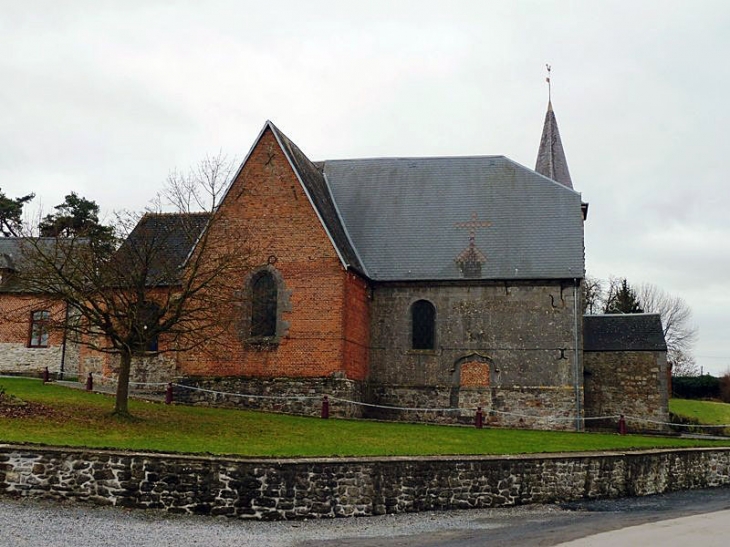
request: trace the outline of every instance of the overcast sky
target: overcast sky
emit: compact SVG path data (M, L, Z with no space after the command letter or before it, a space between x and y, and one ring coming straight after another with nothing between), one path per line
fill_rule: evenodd
M533 169L547 101L545 63L552 64L553 102L575 188L591 206L586 228L587 271L595 277L625 276L633 283L650 282L687 299L701 334L694 353L706 372L722 373L730 367L728 272L730 268L730 224L726 170L730 123L730 1L658 1L334 1L126 1L0 0L0 187L10 198L36 192L35 204L48 211L72 190L98 202L104 211L145 208L171 169L183 169L220 150L242 160L266 120L270 119L313 160L383 156L476 155L502 154Z

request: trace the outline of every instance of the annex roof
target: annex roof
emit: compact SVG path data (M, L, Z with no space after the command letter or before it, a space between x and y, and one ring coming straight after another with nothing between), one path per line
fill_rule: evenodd
M209 213L148 213L142 217L122 245L118 252L122 260L129 260L135 268L148 267L147 280L148 286L164 286L178 281L178 277L187 258L197 242L210 217ZM149 265L143 264L149 261Z
M23 279L23 274L32 271L35 252L39 251L47 256L52 256L62 248L69 249L74 244L71 239L48 237L0 237L0 268L8 273L0 279L0 293L13 293L36 292L29 288L28 281ZM85 244L84 238L78 238L76 242ZM58 256L63 256L65 252L60 252ZM66 247L57 247L63 243Z
M667 349L660 316L656 314L640 313L642 314L622 314L588 315L584 316L584 351L592 352L609 351L666 351Z

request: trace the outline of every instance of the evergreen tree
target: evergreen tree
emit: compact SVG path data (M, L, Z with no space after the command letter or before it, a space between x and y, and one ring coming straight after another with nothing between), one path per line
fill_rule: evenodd
M609 292L604 309L604 313L643 313L644 311L636 292L628 283L625 277L617 284L613 285L609 288Z
M0 189L0 233L6 237L16 236L20 233L22 225L22 210L24 205L36 196L32 193L22 197L13 199L7 197Z
M102 226L99 222L99 206L93 201L78 196L74 191L65 196L65 201L55 207L56 213L47 215L39 224L40 234L45 237L77 237L90 236L97 232L109 232L110 228Z

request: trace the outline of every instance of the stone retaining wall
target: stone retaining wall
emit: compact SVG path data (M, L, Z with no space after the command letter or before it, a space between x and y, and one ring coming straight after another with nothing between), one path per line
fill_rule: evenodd
M516 457L453 457L261 460L0 445L0 495L68 499L135 508L154 508L176 513L216 515L263 520L360 516L419 511L511 506L534 503L554 503L581 499L648 495L684 489L724 486L730 484L730 449L698 449L662 450L622 453L544 455Z

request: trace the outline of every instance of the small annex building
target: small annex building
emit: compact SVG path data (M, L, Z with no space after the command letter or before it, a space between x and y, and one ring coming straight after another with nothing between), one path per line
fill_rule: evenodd
M199 390L177 388L176 399L311 414L319 413L321 395L330 395L333 415L448 422L472 420L477 407L483 407L490 424L553 429L583 428L584 419L604 412L628 414L627 408L658 421L666 420L666 348L659 343L635 343L632 338L646 335L636 323L611 316L583 317L584 227L589 207L573 187L553 110L548 104L535 171L502 156L355 159L314 162L271 122L266 122L231 183L216 213L226 220L225 238L248 243L252 267L241 275L240 289L230 294L230 305L239 312L218 355L190 351L156 367L152 359L140 367L145 381L170 381ZM113 364L82 356L77 364L80 377L90 371L113 376ZM645 407L627 406L642 394L648 398ZM637 382L641 389L608 389ZM208 237L224 237L213 230Z

